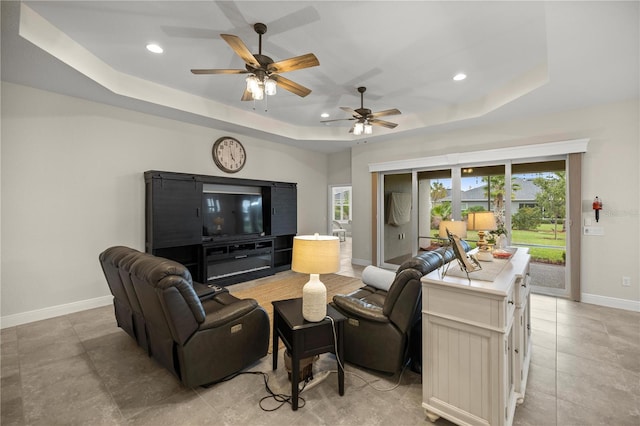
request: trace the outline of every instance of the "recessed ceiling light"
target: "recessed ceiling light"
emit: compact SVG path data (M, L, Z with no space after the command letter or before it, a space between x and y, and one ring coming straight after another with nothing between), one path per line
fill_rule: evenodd
M324 118L328 118L330 115L331 114L325 112L321 114L321 117Z
M147 44L146 48L151 52L156 53L158 54L163 53L163 48L160 46L156 44L152 43L148 44Z
M463 73L457 73L453 78L454 81L461 81L467 78L467 75Z

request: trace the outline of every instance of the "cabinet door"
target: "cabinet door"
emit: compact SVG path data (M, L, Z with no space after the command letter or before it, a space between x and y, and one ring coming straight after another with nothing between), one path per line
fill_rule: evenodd
M201 216L202 190L202 183L193 179L172 179L159 177L151 179L151 182L147 182L147 242L151 250L165 247L180 246L202 243L202 220Z
M271 185L271 235L275 236L282 235L295 235L297 232L297 188L295 184L278 184L276 183Z

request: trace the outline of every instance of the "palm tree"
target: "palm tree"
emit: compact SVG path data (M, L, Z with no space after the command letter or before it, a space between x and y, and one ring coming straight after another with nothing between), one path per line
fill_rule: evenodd
M439 201L447 196L447 191L442 182L435 181L431 183L430 197L432 205L434 205Z
M450 220L452 211L450 202L443 202L431 208L431 225L432 229L438 229L441 220Z
M498 228L504 228L505 222L505 215L504 196L506 189L506 181L504 175L493 175L489 176L486 176L481 179L489 184L484 188L484 194L487 198L491 207L490 210L493 210L496 217ZM515 177L511 177L511 195L510 199L514 199L516 191L522 188L517 182ZM495 199L491 199L492 195Z

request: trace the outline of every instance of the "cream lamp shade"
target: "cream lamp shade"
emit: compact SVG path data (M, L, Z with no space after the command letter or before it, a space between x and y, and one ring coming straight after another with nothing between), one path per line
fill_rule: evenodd
M305 320L313 322L322 321L326 316L326 288L320 280L318 275L338 272L340 268L340 246L338 237L315 234L316 235L298 236L294 237L293 246L292 271L310 274L310 280L303 286L303 316Z
M439 227L439 238L448 238L447 229L451 233L461 238L467 238L467 226L466 222L462 221L441 221Z
M479 247L487 245L486 241L484 239L485 231L491 231L497 229L497 225L495 216L493 212L489 211L483 211L481 212L473 212L468 214L467 221L467 229L472 230L478 231L478 235L479 239L477 243Z

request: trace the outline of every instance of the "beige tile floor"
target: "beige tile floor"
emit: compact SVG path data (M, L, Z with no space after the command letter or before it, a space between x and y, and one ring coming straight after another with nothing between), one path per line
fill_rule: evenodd
M346 392L342 398L337 395L335 374L305 394L306 406L293 413L288 405L272 412L263 412L258 405L260 398L266 395L262 378L254 375L243 375L208 388L187 389L143 353L128 335L116 327L112 307L103 307L6 329L1 331L1 425L99 425L106 424L187 425L200 424L223 425L342 424L427 425L421 406L421 377L410 371L392 377L376 374L347 365ZM525 402L517 408L514 423L518 425L640 425L640 313L601 307L538 295L532 295L532 360ZM267 356L249 370L269 372L271 385L285 393L288 382L283 368L271 372L271 357ZM324 354L314 367L318 371L335 368L335 358ZM398 388L382 392L364 383L361 377L379 387L390 387L399 381ZM343 275L350 272L349 262L343 264ZM363 268L355 266L350 274L357 275ZM441 418L437 425L451 424Z

